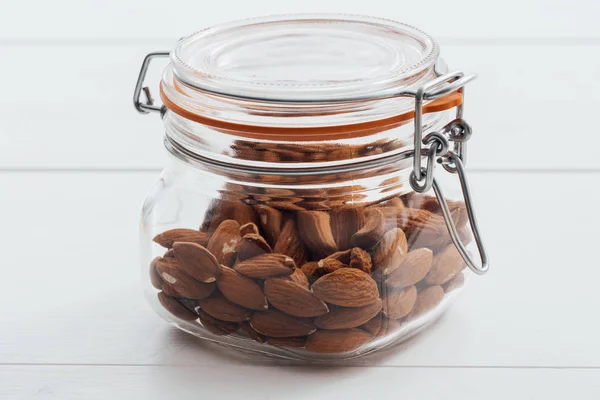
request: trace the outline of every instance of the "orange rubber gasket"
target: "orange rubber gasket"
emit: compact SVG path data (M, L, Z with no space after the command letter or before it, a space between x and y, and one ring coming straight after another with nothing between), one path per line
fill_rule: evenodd
M249 125L223 121L210 118L194 113L177 105L166 96L161 81L160 88L160 96L165 107L169 110L189 120L212 127L222 132L246 138L270 140L284 138L291 141L313 141L345 139L370 135L399 126L414 118L414 110L388 118L360 123L343 125L311 127L284 127ZM444 111L463 104L463 96L462 91L458 90L423 106L423 114Z

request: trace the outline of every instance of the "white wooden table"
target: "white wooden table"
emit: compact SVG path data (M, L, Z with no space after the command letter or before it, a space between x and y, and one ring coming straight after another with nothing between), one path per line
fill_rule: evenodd
M597 23L600 5L596 0L508 1L492 4L468 0L398 3L379 1L285 2L264 0L241 6L230 1L207 9L201 2L144 0L85 3L67 0L29 4L15 0L3 0L0 18L0 70L3 81L0 99L0 240L3 257L0 297L0 399L165 399L170 398L349 399L600 399L600 263L596 254L599 246L600 160L596 155L600 144L594 121L600 106L600 29ZM476 129L470 150L469 171L480 221L493 265L487 277L475 277L451 310L428 331L400 347L397 351L340 368L273 366L227 355L167 325L145 305L140 286L137 243L138 208L164 163L161 122L155 117L135 115L130 98L140 61L147 51L170 48L173 38L214 23L251 15L309 10L366 13L412 22L439 37L444 57L454 66L479 72L481 78L467 93L467 116ZM445 18L458 19L461 11L469 17L455 26L444 26Z

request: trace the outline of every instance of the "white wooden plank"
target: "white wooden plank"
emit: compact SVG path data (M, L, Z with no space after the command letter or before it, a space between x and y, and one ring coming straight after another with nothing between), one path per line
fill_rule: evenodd
M550 2L543 0L484 2L473 0L457 0L453 1L435 0L426 2L412 1L396 3L385 0L345 0L286 2L271 0L256 0L251 2L225 1L210 3L188 0L176 0L165 3L159 0L100 1L86 2L67 0L24 2L17 0L3 0L0 21L0 38L71 39L107 38L116 39L176 38L220 22L263 15L304 12L337 12L374 15L403 21L422 28L434 35L442 37L477 38L552 37L599 37L600 31L597 22L600 6L596 0L554 0Z
M272 399L306 400L397 398L419 399L504 400L508 398L539 400L561 400L566 398L597 399L600 394L600 370L497 369L397 368L306 368L280 367L274 368L238 365L225 367L216 365L211 367L182 368L121 366L117 367L37 366L0 366L0 376L6 381L0 388L0 398L81 400L104 399L150 400L171 398Z
M155 116L140 116L132 107L132 92L142 58L148 51L169 47L164 46L0 46L0 50L8 58L18 62L0 64L0 74L12 78L5 81L0 99L0 168L158 168L164 164L161 120ZM479 169L600 169L600 159L594 156L600 142L600 138L589 126L589 115L595 115L600 99L600 79L590 79L600 71L600 45L556 46L534 45L455 45L444 45L442 52L452 67L479 73L480 79L471 84L467 92L466 116L475 129L475 135L470 145L469 167ZM574 135L584 144L575 151L565 151L565 139ZM149 84L158 82L161 68L158 64L148 77Z
M144 302L140 287L137 260L137 229L138 207L155 177L153 173L39 173L2 173L0 177L0 186L7 195L0 197L0 243L4 243L2 267L6 277L0 299L0 363L170 365L196 365L235 364L238 360L171 328L154 314ZM390 353L362 360L373 365L398 366L527 367L600 367L600 325L595 317L600 306L600 298L596 295L600 272L596 262L597 232L600 216L589 208L600 201L599 174L554 174L475 173L471 178L478 213L492 262L492 269L488 276L473 278L471 284L445 316L429 330ZM586 187L586 194L565 194L573 187Z

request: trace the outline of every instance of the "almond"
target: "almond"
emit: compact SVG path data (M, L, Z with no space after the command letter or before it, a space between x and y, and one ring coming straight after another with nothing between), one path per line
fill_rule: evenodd
M208 314L214 318L225 321L234 322L241 322L249 319L251 315L250 311L229 301L223 296L219 294L216 294L206 299L204 299L198 302L199 306Z
M216 335L227 335L238 331L239 327L238 323L223 321L212 317L205 312L200 309L199 308L198 317L202 325L208 330L212 333Z
M175 299L168 296L162 292L158 292L158 299L161 305L169 312L176 317L183 320L190 321L196 320L199 316L185 307Z
M319 267L318 262L314 261L313 261L306 263L300 267L301 271L306 275L309 280L309 281L313 281L319 277L317 273L317 271Z
M407 252L407 243L405 233L399 228L395 228L385 233L374 249L372 258L374 270L380 269L384 271L392 265L398 262Z
M336 252L326 257L326 259L334 259L341 262L343 264L349 264L350 260L351 253L351 249L346 249L348 250L340 251Z
M322 329L345 329L357 327L366 323L378 314L382 308L382 302L378 300L376 303L362 307L336 307L335 309L331 309L330 312L315 319L315 325Z
M161 258L162 257L155 257L151 262L149 270L150 272L150 280L153 287L160 290L162 289L162 279L161 279L159 274L156 269L157 264Z
M299 317L314 317L326 314L329 310L326 304L318 298L309 290L299 285L292 281L280 278L270 278L265 281L264 288L264 292L270 304L282 311L288 314Z
M358 247L354 247L351 251L349 266L351 268L355 268L367 273L371 273L372 269L372 262L370 254L364 250Z
M348 208L350 209L335 210L330 213L330 220L331 228L334 240L337 245L338 249L343 250L349 249L352 246L351 241L352 235L360 230L364 224L365 219L364 214L364 210L361 208Z
M454 245L452 244L447 246L433 257L432 267L426 276L424 280L426 284L431 286L436 285L441 285L449 281L461 271L465 265L462 257Z
M241 226L240 227L240 234L243 238L246 234L254 234L259 235L260 233L259 229L255 223L251 222L248 223Z
M237 260L243 260L247 259L263 254L272 252L271 248L264 238L257 234L246 234L240 241L236 246L234 251L236 255Z
M281 232L282 223L283 219L281 212L274 208L264 205L255 205L254 207L259 217L260 223L266 238L268 242L271 246L274 246Z
M316 326L308 319L297 318L271 309L267 311L254 314L250 320L250 325L259 333L272 338L280 338L304 336L308 335L316 330Z
M175 257L174 252L172 248L169 249L164 253L163 257L168 257L173 258Z
M430 249L424 248L409 251L406 255L398 264L388 266L383 272L385 275L385 283L389 289L401 289L415 284L423 279L431 269L433 260L433 253Z
M306 342L306 348L310 351L317 353L340 353L353 351L363 346L372 340L373 336L362 330L354 328L353 329L335 330L318 330L309 336Z
M244 225L250 222L258 222L253 208L245 204L239 200L230 200L214 199L205 215L200 231L211 233L215 231L221 224L224 220L233 220L237 221L239 225Z
M443 217L425 210L418 210L406 208L403 213L398 216L398 224L404 231L407 237L407 240L411 249L423 247L427 247L435 251L448 242L449 236L445 221Z
M297 213L297 221L299 234L304 242L314 255L319 258L323 258L337 251L337 246L334 240L330 224L330 217L327 212L319 211L301 211Z
M327 258L320 260L317 264L317 268L313 273L318 277L331 273L341 268L347 268L348 266L337 260L333 258Z
M465 277L463 273L461 272L449 281L442 285L443 288L445 293L447 293L453 290L461 287L464 285Z
M296 268L292 274L287 277L286 278L307 289L309 288L309 282L307 277L301 269L297 268Z
M301 348L305 346L306 341L306 337L292 337L288 338L267 338L266 341L269 345L280 347L286 347Z
M169 258L162 258L156 261L156 269L158 273L163 281L163 285L169 285L173 292L179 293L181 297L185 297L191 299L202 299L210 295L214 289L214 284L201 283L190 277L185 273L181 265L177 260Z
M360 307L375 303L379 298L379 293L376 282L366 273L357 269L347 268L342 268L323 276L313 283L312 289L315 295L325 302L340 306L349 307Z
M260 343L264 343L266 339L260 334L246 321L247 322L240 323L240 328L239 326L240 331L241 331L245 332L248 337Z
M175 257L181 266L184 272L191 277L201 282L208 283L215 282L219 275L219 265L215 257L204 247L196 243L178 242L173 243L173 252Z
M296 265L303 265L307 260L307 249L301 240L294 221L293 219L289 219L284 224L279 237L273 249L274 253L286 254L293 259Z
M241 238L239 231L240 227L239 223L233 220L225 220L218 227L209 241L207 249L214 255L218 263L229 266L233 263L235 255L234 251Z
M365 249L369 249L376 245L381 239L385 231L385 217L383 211L379 208L371 208L365 211L365 222L363 227L352 236L351 241L352 245L356 247L360 247Z
M360 327L368 332L377 337L382 337L395 332L400 328L400 324L397 320L385 318L380 312L379 314L365 324Z
M383 314L390 319L399 319L409 314L415 304L417 297L417 291L415 286L410 286L402 290L398 290L386 291L383 302Z
M169 230L168 230L154 237L153 241L166 248L171 248L174 242L189 242L196 243L203 246L206 246L208 242L210 237L207 233L190 229L178 228Z
M242 275L230 268L225 266L221 266L221 275L217 283L217 285L222 294L230 301L249 309L260 311L268 309L267 300L259 285L251 279Z
M263 279L280 276L289 276L294 272L295 264L293 259L283 254L270 253L272 254L264 254L239 262L234 265L234 270L241 274L251 278L259 279Z
M407 317L407 319L413 319L429 311L439 304L443 298L444 294L444 289L440 286L432 286L424 289L418 292L416 302L411 312Z

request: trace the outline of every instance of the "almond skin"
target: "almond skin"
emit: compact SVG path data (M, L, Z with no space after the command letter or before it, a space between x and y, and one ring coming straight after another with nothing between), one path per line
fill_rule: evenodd
M241 261L247 259L263 254L272 252L271 248L264 238L258 234L245 234L235 248L234 252L235 252L237 260Z
M239 327L238 323L223 321L212 317L205 312L200 309L199 308L198 317L202 325L208 330L212 333L221 336L230 334L238 331Z
M330 223L334 240L339 250L346 250L352 247L351 241L352 235L361 229L364 224L365 219L364 214L364 210L361 208L352 208L348 209L336 210L330 213ZM347 265L348 261L345 262Z
M399 228L395 228L385 233L374 249L372 259L374 270L382 269L384 271L398 261L398 256L403 257L407 252L407 243L405 233Z
M215 257L218 263L229 266L233 264L235 257L234 251L241 238L239 231L240 227L239 223L233 220L226 220L221 223L212 236L208 244L207 248Z
M271 207L264 205L255 205L254 207L259 217L259 220L261 225L267 241L271 246L274 246L280 236L283 219L281 212Z
M341 268L347 268L348 266L340 261L334 258L327 258L320 260L317 264L317 268L313 273L318 277L331 273Z
M270 304L282 311L288 314L299 317L314 317L326 314L329 310L326 304L318 298L309 290L299 285L292 281L280 278L272 278L266 280L264 286L264 292Z
M207 246L210 236L206 233L190 229L179 228L175 229L168 230L154 237L153 241L166 248L171 248L174 242L189 242L198 244L203 246Z
M286 254L293 259L296 265L303 265L308 260L308 252L304 244L300 239L299 233L296 227L296 223L293 219L289 219L284 224L273 250L274 253Z
M389 289L401 289L415 284L423 279L431 269L433 261L433 253L430 249L424 248L409 251L398 264L388 266L383 272L385 276L385 283Z
M182 267L177 260L169 258L164 258L157 260L156 269L163 282L163 287L166 285L170 286L173 292L178 293L181 297L185 297L191 299L202 299L210 295L214 289L214 283L202 283L190 277L184 272Z
M379 298L379 293L376 282L366 273L357 269L347 268L342 268L323 276L313 283L311 288L316 296L325 302L344 307L362 307L377 302Z
M443 298L444 294L444 289L440 286L432 286L424 289L418 292L416 302L411 312L407 317L408 320L413 319L429 311L439 304Z
M310 335L306 342L306 348L310 351L317 353L340 353L353 351L361 347L369 342L373 339L373 336L362 330L354 328L353 329L335 330L319 330Z
M261 255L236 263L234 267L234 270L241 274L251 278L260 279L266 279L271 277L288 276L294 272L295 266L294 260L286 255L282 254L271 253Z
M324 258L338 250L333 235L330 224L330 217L327 212L319 211L301 211L297 213L298 231L303 241L315 256L319 258Z
M251 279L244 276L229 267L221 266L221 275L217 282L217 286L223 295L230 301L249 309L260 311L268 309L267 300L259 285Z
M365 221L364 226L351 237L351 244L356 247L360 247L364 249L369 249L375 246L381 239L385 231L385 216L381 209L377 208L370 208L365 213Z
M240 234L243 238L246 234L255 234L259 235L260 233L258 226L254 223L250 222L241 226L240 227Z
M234 200L214 199L204 216L204 219L200 231L212 233L226 220L232 220L237 221L239 225L244 225L250 222L256 223L258 222L253 208L245 204L239 200Z
M188 321L192 321L197 319L198 315L189 310L180 303L175 299L168 296L162 292L158 292L158 299L161 305L174 316L180 319Z
M296 268L292 274L287 277L286 278L307 289L309 288L309 282L307 277L301 269L297 268Z
M161 290L163 282L159 274L156 269L156 266L161 257L157 257L152 260L149 270L150 272L150 280L153 287L157 289Z
M250 311L229 301L223 296L219 294L216 294L206 299L200 300L198 303L202 310L214 318L225 321L232 322L240 322L248 320L251 315Z
M465 278L464 273L461 272L449 281L442 285L445 293L447 293L455 289L462 287L464 284Z
M291 337L289 338L267 338L266 341L269 345L280 347L304 348L306 341L306 337L297 337L295 338Z
M354 247L351 251L349 266L351 268L355 268L367 273L372 273L372 260L370 254L364 250L358 247Z
M417 291L415 286L410 286L402 290L395 290L386 292L383 302L383 314L390 319L399 319L409 314L414 306L417 298Z
M313 261L306 263L300 267L301 270L307 277L311 282L315 280L319 277L317 273L317 271L319 267L318 262L314 261Z
M336 252L326 257L325 259L333 259L339 261L343 264L349 264L351 255L351 249L346 249L348 250L340 251Z
M313 332L318 328L308 319L297 318L271 309L265 312L255 313L250 320L250 325L259 333L272 338L280 338L306 336Z
M173 252L175 257L181 266L184 272L191 277L201 282L208 283L215 282L219 275L219 265L215 257L204 247L196 243L180 242L173 243Z
M362 307L352 307L348 308L344 307L336 307L335 309L331 309L330 312L315 319L315 325L322 329L347 329L357 327L366 323L377 315L382 309L382 301L378 301L372 304Z
M433 257L432 267L423 281L428 285L432 286L437 285L441 285L449 281L463 269L464 265L464 261L455 246L452 244L447 246Z

